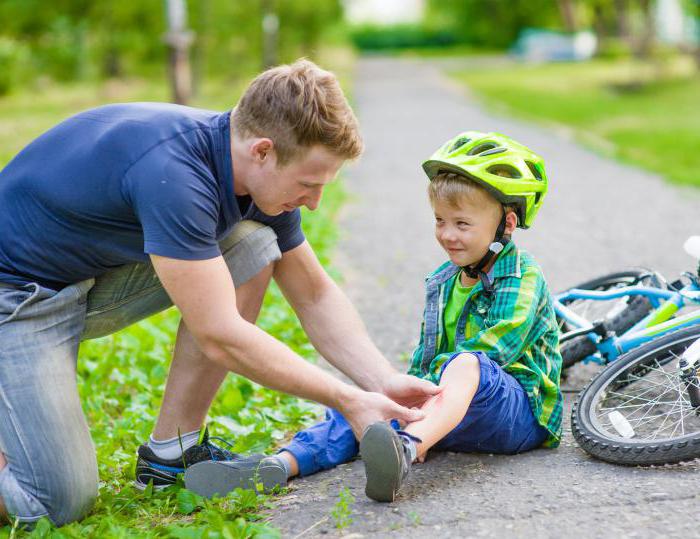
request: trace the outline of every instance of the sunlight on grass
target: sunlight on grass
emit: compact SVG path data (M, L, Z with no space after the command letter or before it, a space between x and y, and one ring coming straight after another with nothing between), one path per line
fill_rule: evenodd
M539 65L513 64L491 68L479 68L452 73L455 77L475 91L479 98L505 112L531 119L571 126L583 142L605 150L626 161L653 170L676 182L700 186L700 153L696 152L700 144L700 110L698 103L700 80L690 58L678 58L654 64L647 64L632 60L598 61L576 64L553 64Z

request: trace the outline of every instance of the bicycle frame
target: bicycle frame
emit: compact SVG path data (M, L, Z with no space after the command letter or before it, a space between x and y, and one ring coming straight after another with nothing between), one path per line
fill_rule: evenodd
M700 288L696 279L692 279L691 283L678 290L637 286L622 287L607 291L597 291L578 289L571 289L554 297L554 308L558 316L567 322L577 334L584 334L596 344L597 353L587 357L582 361L603 364L614 361L621 355L636 347L664 334L687 327L700 324L700 309L672 319L673 315L689 303L700 304ZM566 307L563 302L579 299L604 301L628 296L646 296L654 308L646 317L621 335L610 333L603 336L595 325Z

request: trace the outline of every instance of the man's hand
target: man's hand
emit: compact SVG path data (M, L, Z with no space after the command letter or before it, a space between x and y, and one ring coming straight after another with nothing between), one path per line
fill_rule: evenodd
M442 388L429 381L421 379L411 375L401 374L397 372L386 379L383 385L382 390L383 394L399 404L411 408L422 407L429 398L442 392Z
M365 429L371 424L378 421L388 421L395 418L402 424L409 423L423 419L425 415L423 411L416 409L411 409L400 405L381 393L367 392L353 387L351 394L343 399L343 405L338 408L345 418L350 424L357 439L360 440Z

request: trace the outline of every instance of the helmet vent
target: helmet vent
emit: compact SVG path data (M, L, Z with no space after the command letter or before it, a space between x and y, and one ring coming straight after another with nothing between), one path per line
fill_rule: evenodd
M499 176L509 178L521 178L522 175L518 169L512 166L504 164L499 164L490 167L487 169L489 173Z
M537 180L543 180L542 174L541 173L539 169L534 163L527 161L526 160L526 164Z
M507 148L503 147L497 147L480 153L480 156L484 156L496 154L501 153L507 151Z
M497 148L497 144L490 142L486 142L471 149L468 153L468 155L476 155L481 154L487 151L492 149Z
M450 153L456 150L462 146L468 143L471 139L467 137L461 137L457 140L456 140L452 146L449 151Z

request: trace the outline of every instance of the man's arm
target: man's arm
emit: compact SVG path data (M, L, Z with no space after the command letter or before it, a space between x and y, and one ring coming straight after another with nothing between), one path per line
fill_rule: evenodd
M340 410L352 425L357 435L372 421L394 418L410 421L422 418L422 413L402 407L381 394L365 392L344 383L304 360L280 342L244 319L236 309L234 285L223 258L195 261L179 260L151 255L151 259L157 274L174 303L180 309L184 321L204 354L235 372L268 387L322 403Z
M419 406L431 395L437 394L440 390L437 386L414 377L398 373L376 347L371 340L363 323L353 305L322 267L307 241L285 253L275 266L274 277L288 301L300 318L303 327L315 348L330 362L365 390L382 392L403 405Z

